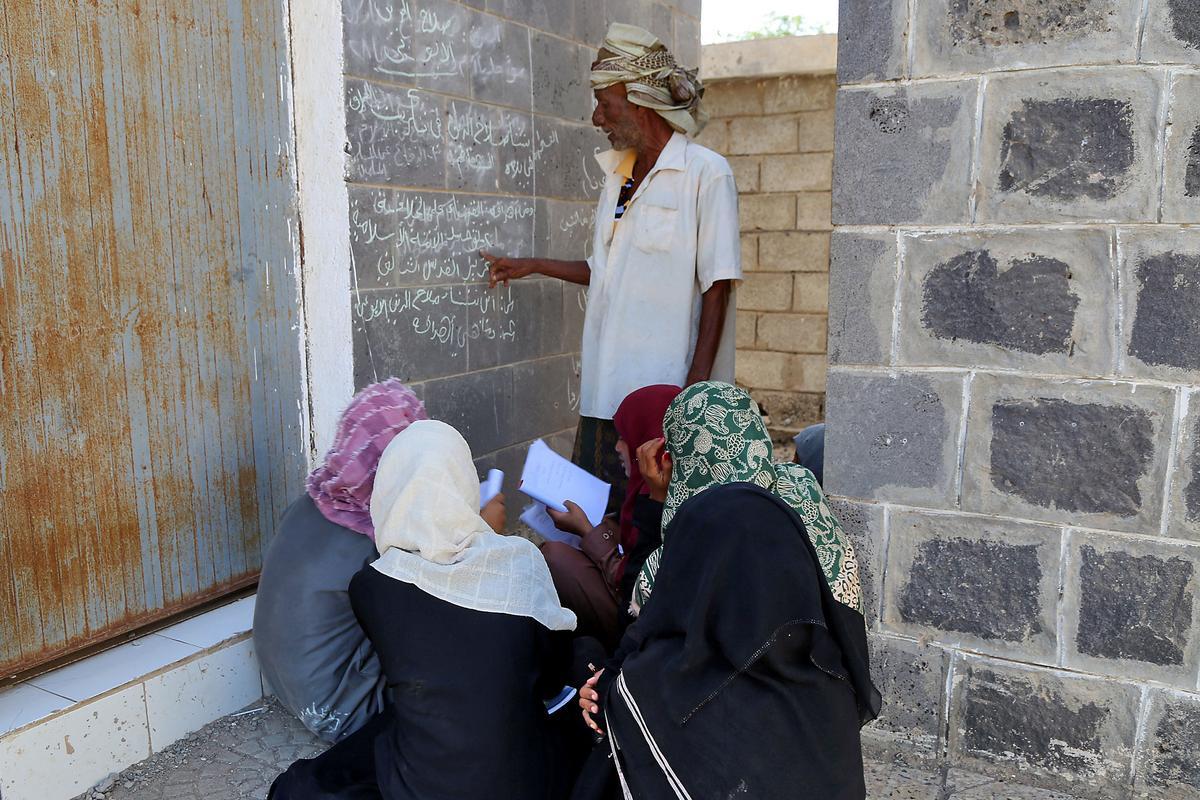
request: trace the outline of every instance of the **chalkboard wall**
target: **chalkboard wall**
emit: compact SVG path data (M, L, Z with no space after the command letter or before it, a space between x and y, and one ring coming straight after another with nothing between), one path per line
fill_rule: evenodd
M569 449L578 412L579 343L586 297L580 289L551 280L529 279L489 291L479 248L519 255L583 258L586 254L602 175L592 156L608 144L590 125L592 103L587 71L610 21L628 22L652 29L689 67L698 63L700 0L467 0L343 0L350 231L353 269L351 294L356 387L393 375L413 384L433 416L456 425L468 439L481 467L497 464L515 478L528 440L542 436L559 450Z

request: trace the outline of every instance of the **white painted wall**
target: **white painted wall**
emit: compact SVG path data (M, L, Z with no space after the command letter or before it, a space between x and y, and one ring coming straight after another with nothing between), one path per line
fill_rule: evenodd
M301 320L300 343L305 382L303 420L310 465L320 460L331 443L337 418L354 392L350 290L351 272L347 187L344 179L346 152L341 4L336 0L292 0L290 6L290 50L297 161L300 227L300 296Z

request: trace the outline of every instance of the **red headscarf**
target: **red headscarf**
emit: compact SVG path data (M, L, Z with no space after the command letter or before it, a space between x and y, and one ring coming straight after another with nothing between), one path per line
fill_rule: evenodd
M663 419L668 406L683 389L673 385L653 385L638 389L624 398L614 415L613 422L620 439L626 442L630 452L631 467L625 498L620 512L621 544L627 554L637 542L637 532L633 525L633 510L638 494L649 493L641 473L636 456L636 450L646 442L663 437Z

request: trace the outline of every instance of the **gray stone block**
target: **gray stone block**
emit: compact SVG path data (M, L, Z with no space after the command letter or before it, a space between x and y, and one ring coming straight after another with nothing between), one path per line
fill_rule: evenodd
M1159 800L1194 800L1200 796L1200 695L1160 691L1150 693L1148 715L1145 723L1146 741L1140 749L1135 774L1135 789Z
M607 26L604 3L593 0L574 0L575 9L574 32L574 38L582 44L593 53L598 49L604 38L607 30Z
M672 0L675 6L683 13L697 20L701 19L702 13L702 0Z
M396 4L343 2L343 38L346 73L463 96L470 96L472 83L471 60L474 51L470 37L481 27L489 24L492 20L449 0L422 0L420 7L408 2Z
M618 22L637 25L645 28L650 4L650 0L604 0L605 16L605 29L613 22Z
M1162 216L1163 222L1200 222L1200 103L1196 102L1200 94L1200 75L1185 73L1172 75L1169 116L1166 138ZM1200 60L1200 51L1196 51L1196 57Z
M885 800L943 800L942 777L939 770L927 769L907 765L908 759L885 752L880 754L880 760L872 760L875 749L869 734L864 733L863 742L864 752L869 757L864 762L864 775L868 798Z
M1200 636L1196 635L1195 623L1200 617L1200 548L1094 534L1072 532L1068 571L1064 597L1064 637L1067 666L1098 673L1161 681L1194 690L1200 657Z
M564 348L562 282L555 279L525 279L491 289L479 287L479 301L469 310L468 347L468 369L476 370L538 358L562 352Z
M538 254L546 257L573 260L585 259L590 249L596 204L589 202L573 202L553 200L538 200L535 221L534 239L538 244Z
M956 505L956 480L959 430L961 422L963 377L940 374L894 374L863 373L834 369L828 377L825 479L828 493L855 498L917 503L950 509Z
M972 385L962 496L964 510L1156 535L1159 531L1174 403L1174 393L1166 388L1093 381L1043 381L1007 376L978 375Z
M872 756L886 758L894 754L914 755L921 759L933 759L940 755L943 745L945 692L949 653L945 650L922 643L879 634L869 636L871 673L873 681L883 696L883 708L880 716L862 730Z
M530 499L520 494L519 489L522 470L529 446L528 441L522 443L493 452L474 459L475 468L481 479L485 477L490 469L500 469L504 474L502 489L506 499L507 521L507 531L514 531L519 524L518 518Z
M1002 69L1136 61L1137 29L1141 8L1141 0L1039 0L1033 3L1028 0L917 0L914 27L917 36L913 71L914 77L988 71Z
M526 198L386 190L353 186L349 188L351 250L357 289L427 286L483 282L487 276L486 265L478 255L480 248L514 256L531 255L536 202Z
M398 276L399 265L397 264L395 226L389 200L395 193L387 190L348 184L350 246L353 285L360 289L383 288L390 286Z
M1200 382L1200 315L1196 311L1200 306L1200 229L1158 227L1121 230L1124 327L1122 341L1125 357L1123 372L1128 375L1194 384Z
M470 97L474 81L473 68L479 64L473 57L495 45L479 35L481 31L491 31L499 21L462 6L452 0L422 0L419 5L407 4L412 7L415 24L410 38L417 61L416 85L432 91ZM529 109L527 100L522 108Z
M843 89L838 91L833 189L833 220L835 224L889 224L915 222L955 223L969 220L971 150L978 85L976 80L882 89Z
M534 121L533 160L536 173L537 196L573 200L581 200L597 197L605 176L595 160L595 153L608 149L607 143L599 132L589 125L573 124L535 115Z
M879 592L883 577L884 525L884 511L882 506L835 499L830 499L830 506L853 546L858 563L863 594L864 616L869 629L875 627L878 620Z
M1200 63L1200 7L1190 0L1149 0L1149 10L1142 45L1141 60L1145 62L1195 64Z
M1117 324L1111 234L1104 230L1072 229L912 235L906 238L900 310L900 363L1017 369L1087 375L1113 374L1114 341Z
M1084 69L999 75L988 81L980 154L978 219L982 221L1043 222L1083 220L1157 221L1159 109L1162 101L1164 77L1158 72L1136 68L1114 69Z
M832 233L829 284L828 358L832 365L886 365L891 361L893 313L897 267L897 241L895 233L859 233L841 230Z
M903 0L843 0L839 5L837 78L840 85L880 81L904 77L906 72L907 22L908 3Z
M531 33L531 46L534 81L537 91L533 94L534 111L578 122L589 122L593 111L593 98L589 80L590 66L595 55L593 49L568 42L553 36L540 33Z
M576 9L586 4L568 0L487 0L488 10L496 14L530 27L555 33L561 36L570 36L575 24Z
M1174 538L1200 542L1200 392L1190 394L1189 412L1181 422L1176 464L1169 497L1168 524L1168 535Z
M440 420L455 427L464 437L471 447L473 455L478 457L511 445L519 441L513 434L513 376L511 368L505 368L476 372L427 382L425 404L431 418Z
M582 335L587 301L587 292L586 287L570 284L563 284L563 324L564 330L563 337L564 347L567 351L576 352L581 350Z
M677 62L690 69L699 69L701 62L701 25L697 16L689 16L681 14L674 14L675 55Z
M510 435L516 439L532 439L548 431L564 430L577 422L577 411L572 408L571 397L577 391L572 356L559 356L519 364L513 367L513 416L511 423Z
M443 187L445 180L445 165L443 100L421 91L387 86L359 79L347 78L345 85L347 138L348 142L347 177L350 182L403 184L409 186Z
M1020 773L1022 783L1087 795L1120 796L1128 782L1141 691L1134 685L1035 668L1025 668L982 659L964 658L956 662L950 724L950 755L952 764L1001 779Z
M949 793L944 800L1078 800L1075 795L1047 789L1025 786L1008 781L1002 781L967 771L953 769L948 772L946 786ZM1021 779L1022 775L1016 774L1012 778Z
M533 194L535 185L534 170L535 150L532 117L527 113L460 100L447 100L446 105L445 175L447 188L461 190L511 194Z
M645 14L645 20L644 27L652 32L678 59L679 53L675 45L674 22L672 10L669 4L653 2L648 4Z
M392 376L407 382L464 372L467 366L468 313L457 303L469 301L470 295L479 290L472 287L432 287L398 289L358 290L351 298L355 383L357 387Z
M1057 650L1056 618L1062 534L1061 528L993 519L896 511L891 513L882 624L885 629L912 636L931 637L937 641L1025 661L1054 664Z
M462 37L460 46L468 53L472 96L478 100L519 109L530 109L532 104L533 72L531 67L530 32L526 27L483 14L474 14L471 26Z

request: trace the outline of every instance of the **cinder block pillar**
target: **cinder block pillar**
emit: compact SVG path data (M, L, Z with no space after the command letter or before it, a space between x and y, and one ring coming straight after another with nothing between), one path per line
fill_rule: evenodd
M1200 388L1200 227L1200 146L1200 5L1182 0L1102 0L1092 3L953 0L842 0L831 244L826 478L864 552L877 677L896 709L865 734L875 749L1089 797L1200 797Z

